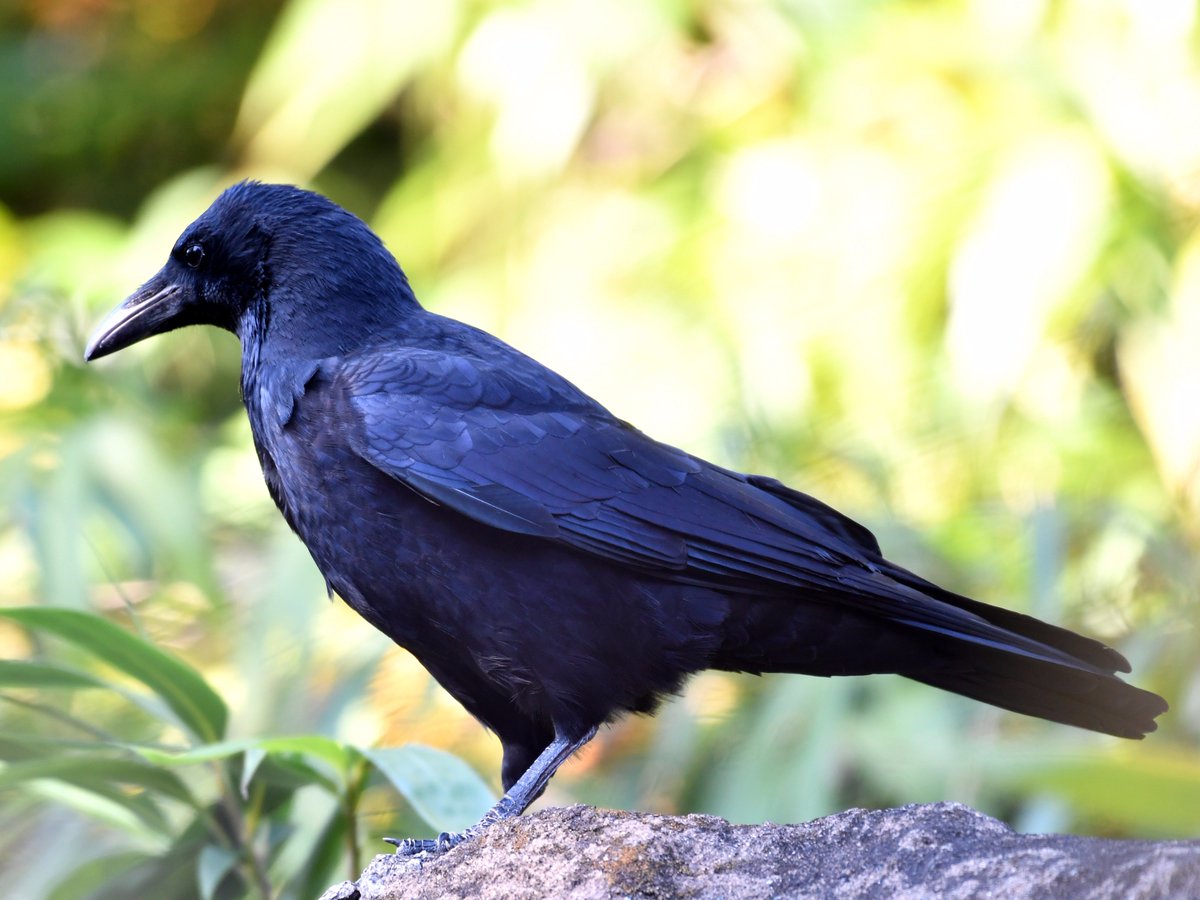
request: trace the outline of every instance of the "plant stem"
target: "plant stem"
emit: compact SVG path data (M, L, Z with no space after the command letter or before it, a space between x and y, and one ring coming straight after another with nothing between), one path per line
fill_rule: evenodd
M249 881L253 883L263 900L271 900L272 893L270 883L264 866L254 849L253 836L249 831L247 821L241 806L237 787L233 783L227 766L214 762L221 788L221 804L229 818L230 824L240 847Z
M357 808L367 778L367 765L365 760L360 760L348 776L346 789L343 800L343 815L345 820L347 851L351 881L357 879L362 870L361 863L361 850L357 829Z

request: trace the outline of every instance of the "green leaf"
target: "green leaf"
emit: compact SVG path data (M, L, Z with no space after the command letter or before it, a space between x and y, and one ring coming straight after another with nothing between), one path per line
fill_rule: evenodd
M336 797L343 795L345 779L336 774L331 774L329 767L320 760L293 753L269 754L255 774L268 788L296 788L303 785L319 786Z
M103 681L87 674L53 664L21 660L0 660L0 687L78 688L108 687Z
M313 757L331 764L340 774L344 774L359 754L358 749L327 737L316 735L303 735L265 738L258 741L258 746L274 755L290 753Z
M300 872L301 878L298 895L302 897L319 896L326 887L338 879L336 874L345 857L347 829L357 827L357 823L351 821L339 811L329 817L316 844L307 855L304 869Z
M225 731L228 714L225 704L199 673L189 665L98 615L65 609L33 607L0 609L0 616L35 630L51 634L73 643L146 685L163 699L185 727L201 740L212 741L219 739Z
M170 835L161 818L148 817L142 797L131 797L111 789L89 789L51 778L30 781L27 787L30 792L50 801L69 807L85 815L123 830L137 838L149 851L160 852L168 845Z
M390 781L421 817L435 828L450 831L460 830L476 822L496 800L495 796L481 777L465 762L452 754L425 745L409 744L395 748L359 748L364 757Z
M46 895L46 900L84 900L95 895L98 886L107 885L131 869L146 862L150 857L142 853L130 851L105 855L84 862L69 873Z
M157 765L186 765L224 758L256 748L261 749L271 754L285 754L289 753L311 756L331 764L340 772L344 772L358 751L354 748L339 743L332 739L320 736L289 736L285 737L252 738L236 739L197 746L184 751L164 751L157 748L138 746L129 747Z
M346 809L342 799L307 785L296 790L287 804L286 825L276 817L276 834L283 838L276 853L271 854L268 875L270 883L276 886L280 897L317 897L347 869L345 831L342 825L346 819Z
M73 784L90 795L98 795L134 814L149 828L159 831L166 829L167 821L155 800L160 792L147 791L132 793L122 783L140 783L146 780L140 774L133 778L113 777L113 770L91 764L91 756L83 763L70 761L79 757L78 751L95 751L95 743L51 740L33 737L11 738L0 735L0 758L10 765L0 764L0 777L7 777L11 787L39 786L35 793L43 793L46 785L59 782L69 786ZM166 794L174 796L179 792L176 784L168 784Z
M184 766L224 759L244 752L258 743L253 739L238 739L201 745L182 751L169 751L147 746L129 745L129 748L140 755L152 764L160 766Z
M115 782L138 786L193 806L195 802L189 790L177 776L166 770L135 761L94 755L72 754L66 755L23 760L6 764L0 767L0 790L14 787L33 780L51 778L86 788L104 788Z
M197 877L200 894L203 900L212 900L220 884L238 862L237 854L228 849L208 843L200 852L197 864Z
M266 751L260 746L248 748L245 752L241 779L239 787L242 799L247 800L249 796L249 785L257 769L266 757Z
M170 767L192 765L224 759L243 753L247 754L247 763L254 763L248 774L243 774L243 781L247 783L263 760L251 758L250 753L262 752L284 767L300 772L306 779L317 782L334 794L339 794L347 770L353 759L357 757L357 750L322 736L291 736L285 737L235 739L198 746L182 751L166 751L153 747L126 745L154 765ZM326 764L315 768L309 761Z
M94 751L97 745L95 741L82 741L57 739L25 734L17 735L0 732L0 761L16 761L76 751Z
M1133 751L1045 766L1020 778L1019 783L1067 799L1079 810L1127 827L1165 836L1193 836L1200 827L1200 764L1192 753L1140 745Z

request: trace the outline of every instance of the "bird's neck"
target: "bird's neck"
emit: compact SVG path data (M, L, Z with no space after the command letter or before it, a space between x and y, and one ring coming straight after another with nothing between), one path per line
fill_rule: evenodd
M243 314L236 329L243 347L244 369L269 362L342 356L404 330L407 322L423 313L401 274L396 282L367 295L350 285L343 286L334 281L276 286L267 302L253 304Z

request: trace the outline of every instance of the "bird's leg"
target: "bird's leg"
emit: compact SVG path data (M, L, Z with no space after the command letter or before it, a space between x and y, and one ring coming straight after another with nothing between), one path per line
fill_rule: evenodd
M389 838L383 840L395 845L397 854L410 856L422 853L439 853L450 849L465 840L475 837L497 822L520 815L536 799L560 765L594 736L597 729L593 728L577 739L566 738L557 733L553 740L518 780L478 822L461 832L444 832L435 839L412 839L400 840Z

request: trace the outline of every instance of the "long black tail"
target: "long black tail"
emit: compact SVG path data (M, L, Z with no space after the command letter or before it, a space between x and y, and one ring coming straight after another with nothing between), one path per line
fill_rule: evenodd
M1168 709L1163 698L1122 682L1115 673L1130 671L1129 663L1116 651L1096 641L1016 612L990 606L946 590L885 559L872 533L831 508L772 479L748 475L748 483L781 504L786 513L775 520L756 505L754 515L764 517L797 540L795 544L742 542L741 551L768 560L767 571L796 576L796 593L774 591L748 599L730 596L733 607L713 666L732 670L793 672L829 676L891 672L1017 712L1124 737L1139 738L1156 729L1154 718ZM789 557L787 547L812 550L808 541L815 528L820 546L830 546L859 563L817 567L802 552Z
M948 591L898 567L888 568L885 577L925 596L938 606L949 606L964 616L962 629L924 622L916 623L915 639L931 644L927 659L932 665L918 664L898 674L1016 712L1126 738L1139 739L1157 728L1155 718L1169 708L1160 696L1125 683L1114 673L1131 671L1124 656L1097 641L1022 614L984 604Z
M880 558L872 568L841 569L836 590L819 587L796 596L730 597L738 605L730 620L734 622L712 664L716 668L756 672L775 671L827 676L893 673L1020 713L1127 738L1140 738L1156 729L1155 718L1169 708L1161 697L1123 682L1115 673L1130 671L1122 655L1096 641L1027 616L956 595Z
M1012 655L998 650L973 648L967 654L942 648L944 662L958 662L958 668L944 667L939 671L900 672L915 680L1020 713L1126 738L1140 739L1157 728L1154 718L1167 710L1167 703L1156 694L1131 686L1110 673L1106 675Z

